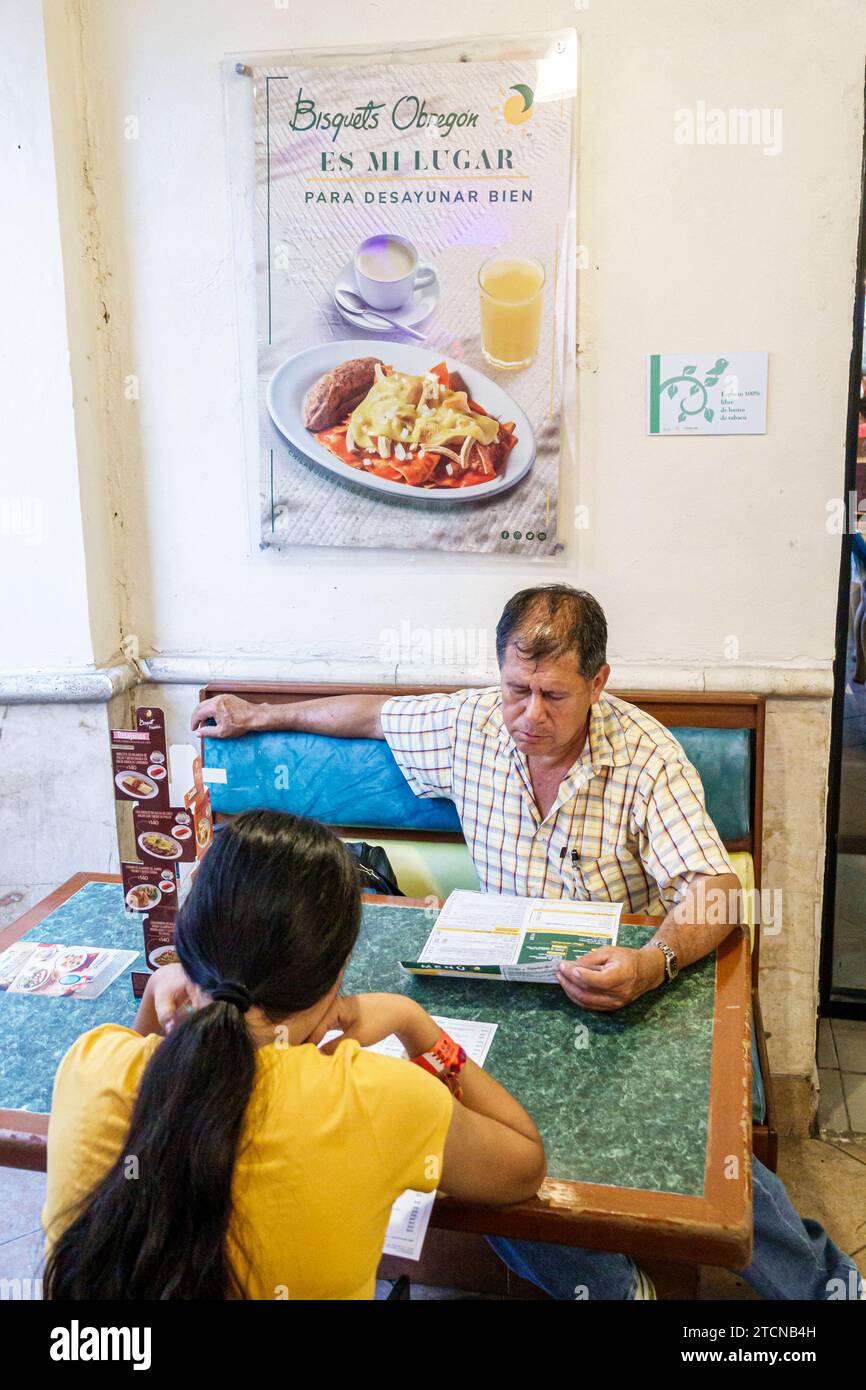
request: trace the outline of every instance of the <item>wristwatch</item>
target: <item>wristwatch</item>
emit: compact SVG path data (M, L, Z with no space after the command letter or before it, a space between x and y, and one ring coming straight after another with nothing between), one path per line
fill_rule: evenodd
M665 958L665 969L664 978L661 984L667 984L675 979L679 971L678 959L676 954L673 950L666 942L655 940L649 944L661 950Z

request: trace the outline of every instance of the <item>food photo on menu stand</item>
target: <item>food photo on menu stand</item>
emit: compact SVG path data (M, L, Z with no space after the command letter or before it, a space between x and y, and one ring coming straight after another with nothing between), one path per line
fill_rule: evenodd
M190 746L177 745L167 748L164 711L151 707L136 709L134 729L111 731L111 752L118 816L123 902L126 913L139 922L146 969L133 971L131 981L134 995L141 998L149 974L162 965L178 963L174 940L177 911L190 887L195 868L214 839L211 801L200 754ZM136 794L142 780L141 768L163 768L165 775L156 780L156 790L139 801ZM123 851L131 840L137 860L123 859Z

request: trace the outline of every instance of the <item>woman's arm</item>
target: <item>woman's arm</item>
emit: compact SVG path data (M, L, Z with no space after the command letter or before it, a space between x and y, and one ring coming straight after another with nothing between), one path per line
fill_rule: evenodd
M490 1205L504 1205L526 1200L536 1194L547 1171L543 1144L535 1124L520 1103L488 1073L469 1058L460 1074L462 1101L454 1105L443 1156L441 1187L454 1198ZM415 1057L433 1047L440 1034L439 1026L416 1001L405 999L406 1018L395 1031L410 1057Z
M547 1169L542 1141L530 1116L510 1093L470 1059L461 1072L462 1102L455 1103L443 1155L442 1188L457 1199L491 1205L506 1205L535 1196ZM410 1058L432 1049L439 1036L441 1028L417 1002L403 995L373 994L337 998L333 1012L319 1027L311 1040L316 1042L332 1027L368 1046L395 1032ZM343 1038L328 1043L323 1050L333 1051Z
M185 973L179 964L168 964L158 968L148 979L133 1026L133 1030L145 1036L152 1034L166 1035L171 1029L175 1014L182 1008L190 1004Z

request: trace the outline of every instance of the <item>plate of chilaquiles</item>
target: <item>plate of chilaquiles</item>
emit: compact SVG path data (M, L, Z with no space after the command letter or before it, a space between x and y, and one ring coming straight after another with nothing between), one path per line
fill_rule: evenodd
M306 349L284 362L272 376L267 393L268 410L277 428L303 455L345 480L378 493L423 503L463 503L482 499L510 489L527 474L535 459L535 438L527 416L508 393L486 375L458 361L437 359L428 349L388 342L381 358L370 355L370 340L345 340Z

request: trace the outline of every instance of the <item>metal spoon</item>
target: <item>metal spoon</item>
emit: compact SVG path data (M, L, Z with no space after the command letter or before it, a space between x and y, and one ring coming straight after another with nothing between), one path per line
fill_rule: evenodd
M336 301L352 313L361 313L380 320L388 325L421 341L426 341L426 336L412 328L396 321L370 306L357 294L341 287L336 287L334 293Z

